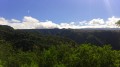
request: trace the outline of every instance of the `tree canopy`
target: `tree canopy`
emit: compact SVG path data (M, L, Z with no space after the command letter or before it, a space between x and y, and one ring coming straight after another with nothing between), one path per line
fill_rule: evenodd
M8 26L6 29L3 25L3 27L0 27L0 67L120 67L120 50L114 50L112 47L112 46L104 44L106 42L116 42L120 40L120 39L117 40L118 37L119 39L119 32L107 32L107 33L102 31L96 32L90 32L75 30L57 30L59 29L51 30L43 30L43 32L39 32L42 30L38 30L37 32L33 32L36 30L15 30ZM84 43L85 40L86 44L80 44L75 40L80 40L80 42ZM95 45L94 43L98 44L97 43L97 41L101 43L102 45ZM114 45L119 48L119 44L118 46ZM88 44L88 42L90 43L92 44ZM111 39L109 38L110 36L111 38ZM116 36L111 36L114 35ZM109 33L111 34L108 34ZM105 37L107 38L104 38Z
M116 23L117 26L120 26L120 21L119 19Z

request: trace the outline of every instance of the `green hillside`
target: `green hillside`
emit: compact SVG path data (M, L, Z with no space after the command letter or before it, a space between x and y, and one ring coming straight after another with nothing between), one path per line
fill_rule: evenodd
M15 30L12 28L8 26L0 26L0 67L120 67L120 59L119 40L119 31L98 31L72 30L63 29L61 30L57 29L37 30ZM117 48L115 47L118 47L117 50L113 50ZM112 44L112 46L106 44Z
M110 30L106 29L102 29L104 30L98 29L31 29L27 30L29 29L25 30L26 29L22 30L16 30L18 31L22 31L30 33L35 33L37 35L41 34L44 35L57 36L66 38L70 39L74 41L78 44L89 43L99 46L103 46L103 45L107 44L111 45L113 49L115 49L119 50L120 48L120 30L118 29L119 30L115 29L110 29L112 30L108 29Z

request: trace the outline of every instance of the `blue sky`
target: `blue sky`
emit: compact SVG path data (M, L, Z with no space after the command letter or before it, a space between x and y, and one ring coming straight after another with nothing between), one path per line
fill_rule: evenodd
M38 29L45 28L76 28L74 29L79 28L116 28L116 27L118 28L115 23L119 20L120 20L120 0L0 0L0 25L8 25L16 29L33 29L40 28Z
M120 17L120 6L119 2L120 2L119 0L107 0L109 1L109 5L108 6L106 2L105 4L105 0L0 0L0 17L3 17L8 19L12 19L12 18L20 20L25 16L31 16L38 19L42 21L49 20L50 20L56 23L65 22L77 22L85 20L90 20L95 18L99 18L106 19L113 16Z

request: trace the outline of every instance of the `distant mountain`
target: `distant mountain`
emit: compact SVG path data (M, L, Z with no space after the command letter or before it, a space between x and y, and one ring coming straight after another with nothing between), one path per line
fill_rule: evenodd
M109 45L107 44L111 45L114 49L120 49L120 32L119 28L113 28L107 29L109 28L103 28L99 29L99 28L94 29L90 28L92 29L36 29L22 30L17 30L20 31L24 31L26 32L39 34L46 35L58 36L66 38L71 39L77 43L79 44L88 43L94 44L100 46L102 46L106 44Z
M18 49L26 51L31 50L38 48L42 50L42 49L47 48L50 46L54 45L58 46L56 45L68 44L72 46L75 46L76 44L73 40L63 37L58 36L46 35L41 34L36 32L30 32L31 31L33 31L31 30L29 31L28 29L29 32L26 31L22 30L15 30L12 28L8 26L2 26L4 25L0 26L0 41L5 41L11 44L12 44L12 45L15 50L20 50Z
M94 29L96 28L91 29L93 28L87 29L21 29L15 30L12 28L8 26L0 26L0 39L2 39L8 42L12 43L15 48L18 48L26 50L32 49L34 46L38 46L42 48L43 47L47 47L51 45L68 44L73 45L80 44L78 45L85 43L89 43L99 46L108 45L108 44L112 46L114 50L115 49L120 49L120 29L118 28L98 28Z
M9 31L13 30L13 28L9 26L5 25L0 25L0 30L4 30L5 32L5 30Z

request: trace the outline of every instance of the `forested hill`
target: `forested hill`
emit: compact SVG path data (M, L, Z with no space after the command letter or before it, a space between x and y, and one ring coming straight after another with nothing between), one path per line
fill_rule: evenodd
M15 30L12 28L8 26L4 26L6 25L2 26L1 24L0 29L0 41L6 41L8 43L12 44L12 46L13 46L15 50L20 50L18 49L25 51L32 50L37 48L41 49L48 48L50 46L55 45L68 44L72 46L75 46L76 44L77 43L72 40L64 37L56 36L49 35L45 35L35 32L28 32L23 30L19 31L21 30Z
M16 31L21 31L33 33L38 34L48 35L57 36L63 37L71 39L77 43L79 44L88 43L89 43L101 46L106 44L107 46L109 44L110 45L115 49L120 49L120 30L118 29L31 29L29 30L18 30Z
M22 30L16 30L11 27L7 26L0 26L0 67L120 67L120 50L113 50L116 49L120 49L120 31L118 30L99 30L73 29L42 29ZM109 45L105 45L107 44L111 44L112 46L112 47ZM91 43L92 44L89 44L87 43ZM86 43L86 44L82 44L85 43Z
M120 30L119 29L19 29L19 30L15 30L12 28L8 26L0 26L0 35L3 36L4 39L11 42L16 44L20 44L20 43L27 43L28 45L25 46L29 46L29 44L38 44L39 43L42 43L38 45L42 45L43 46L44 45L45 46L45 45L48 46L49 44L60 44L60 43L64 43L64 44L67 43L74 45L76 44L90 43L98 46L108 45L108 44L111 45L113 47L113 49L120 49ZM3 30L3 28L5 29ZM4 34L2 35L2 33ZM4 33L7 32L7 33ZM22 41L22 42L19 41ZM12 31L10 32L10 31ZM27 41L29 41L27 42ZM28 43L29 42L29 44ZM18 45L17 45L19 47ZM3 31L4 31L4 32ZM15 40L15 41L14 40Z

